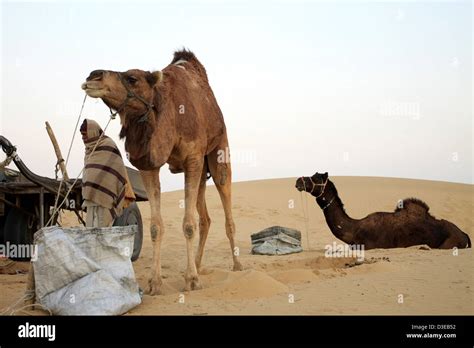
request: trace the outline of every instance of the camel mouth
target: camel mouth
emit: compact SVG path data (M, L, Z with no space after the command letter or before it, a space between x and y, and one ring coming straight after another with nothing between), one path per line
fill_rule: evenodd
M85 91L87 95L93 98L99 98L104 97L107 93L107 89L103 87L103 85L98 81L85 81L81 86L81 88Z
M302 191L304 191L304 187L301 185L296 184L295 186L297 190L301 192Z

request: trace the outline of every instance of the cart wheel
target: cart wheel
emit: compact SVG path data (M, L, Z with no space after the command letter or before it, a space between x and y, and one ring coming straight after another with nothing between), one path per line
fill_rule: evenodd
M134 242L133 253L131 259L132 261L136 261L140 254L142 246L143 236L143 225L141 216L140 211L137 204L134 202L128 207L124 210L121 216L115 219L113 226L123 226L138 225L138 229L136 235L135 233Z
M30 248L25 248L24 245L33 245L33 233L35 232L34 227L37 224L31 221L33 218L27 214L20 210L16 208L12 208L9 212L6 217L4 228L4 238L5 244L7 241L11 245L17 245L16 250L30 250ZM26 261L30 260L30 257L10 257L10 259L21 261Z

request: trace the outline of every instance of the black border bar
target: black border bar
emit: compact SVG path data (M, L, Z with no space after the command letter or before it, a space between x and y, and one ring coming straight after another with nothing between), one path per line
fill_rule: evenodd
M472 347L474 342L473 333L474 328L472 316L293 316L167 316L73 317L48 317L15 316L11 317L0 317L0 347L5 348L18 344L25 345L86 344L119 344L136 345L141 343L162 344L197 344L195 343L226 345L230 343L237 344L272 344L277 343L292 346L296 344L328 344L332 345L375 344L392 344L427 345L431 346L440 344L452 346L462 345ZM28 323L32 325L55 325L55 339L52 343L46 338L18 338L19 326ZM406 334L455 334L456 338L408 338Z

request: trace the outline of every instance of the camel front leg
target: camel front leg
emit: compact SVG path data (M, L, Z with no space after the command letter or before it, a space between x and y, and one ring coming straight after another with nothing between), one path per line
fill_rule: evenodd
M197 229L197 227L194 215L196 208L198 192L204 160L203 156L202 157L188 158L185 165L185 215L183 221L183 230L186 241L187 255L187 269L185 273L185 291L201 289L202 287L199 281L194 255L193 246L193 242Z
M159 168L158 170L148 171L140 171L141 175L148 197L151 210L151 216L150 227L151 237L153 244L153 258L151 272L148 287L146 290L148 294L153 295L161 294L162 279L161 278L161 245L164 232L164 225L161 216L160 206L161 192L159 176Z

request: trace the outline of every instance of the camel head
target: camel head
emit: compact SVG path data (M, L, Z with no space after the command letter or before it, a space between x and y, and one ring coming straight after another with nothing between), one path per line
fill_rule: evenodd
M304 191L309 193L315 196L319 196L323 191L326 184L328 180L328 172L322 174L320 173L316 173L310 177L299 177L296 181L295 187L299 192Z
M162 71L152 72L135 69L124 72L119 72L103 70L96 70L91 72L82 86L88 96L95 98L101 98L106 105L120 115L120 119L122 127L120 134L121 139L125 138L125 149L130 160L135 166L139 162L149 162L150 159L148 155L149 146L155 127L156 117L154 117L159 111L161 107L161 99L158 88L162 79Z
M121 117L122 124L126 123L127 116L134 117L143 115L149 113L154 106L154 101L156 93L155 88L162 80L162 75L161 70L153 73L137 69L133 69L125 72L119 72L104 70L93 70L82 85L82 89L86 92L87 95L93 98L101 98L106 105L110 108L117 111Z

